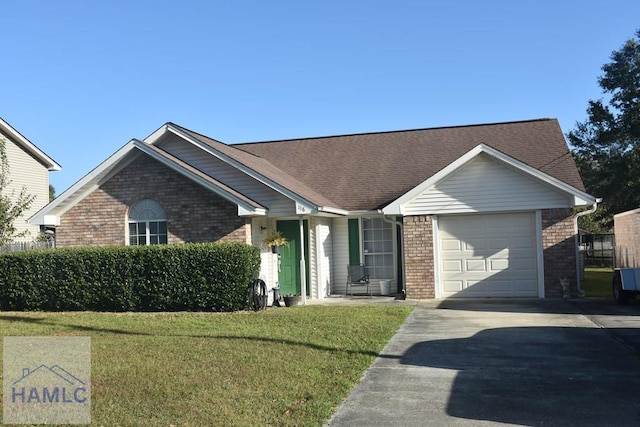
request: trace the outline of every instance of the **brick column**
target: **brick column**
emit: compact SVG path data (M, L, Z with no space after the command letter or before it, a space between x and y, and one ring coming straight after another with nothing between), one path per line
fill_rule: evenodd
M420 299L435 298L434 254L433 251L433 224L430 216L411 216L403 218L404 265L405 269L406 297L412 299Z
M572 296L577 296L576 255L575 236L573 210L569 208L561 209L549 209L541 211L542 223L542 239L543 249L545 297L549 298L562 297L561 278L569 278Z

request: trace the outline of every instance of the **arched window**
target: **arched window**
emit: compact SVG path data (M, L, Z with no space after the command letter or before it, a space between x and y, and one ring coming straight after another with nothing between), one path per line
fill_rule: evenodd
M129 245L140 245L163 244L167 244L167 217L164 208L154 200L145 199L138 202L130 209L128 219L129 241Z

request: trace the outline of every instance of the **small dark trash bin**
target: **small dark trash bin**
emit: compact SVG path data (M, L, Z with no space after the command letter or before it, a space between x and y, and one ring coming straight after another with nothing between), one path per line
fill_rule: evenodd
M273 301L272 306L276 307L280 307L280 291L279 287L274 287L273 289L272 287L273 295Z

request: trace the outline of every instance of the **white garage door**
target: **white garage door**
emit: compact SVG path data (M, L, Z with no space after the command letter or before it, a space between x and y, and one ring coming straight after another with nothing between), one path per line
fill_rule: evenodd
M536 231L534 213L511 213L509 214L479 214L439 217L438 222L442 292L443 297L537 297Z

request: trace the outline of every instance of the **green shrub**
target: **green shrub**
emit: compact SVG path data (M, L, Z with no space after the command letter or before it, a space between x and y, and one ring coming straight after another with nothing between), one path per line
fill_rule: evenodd
M70 248L36 251L27 251L0 255L0 310L37 310L56 311L79 310L106 311L233 311L247 308L246 288L259 269L260 255L257 247L236 243L204 243L192 244L97 248Z

